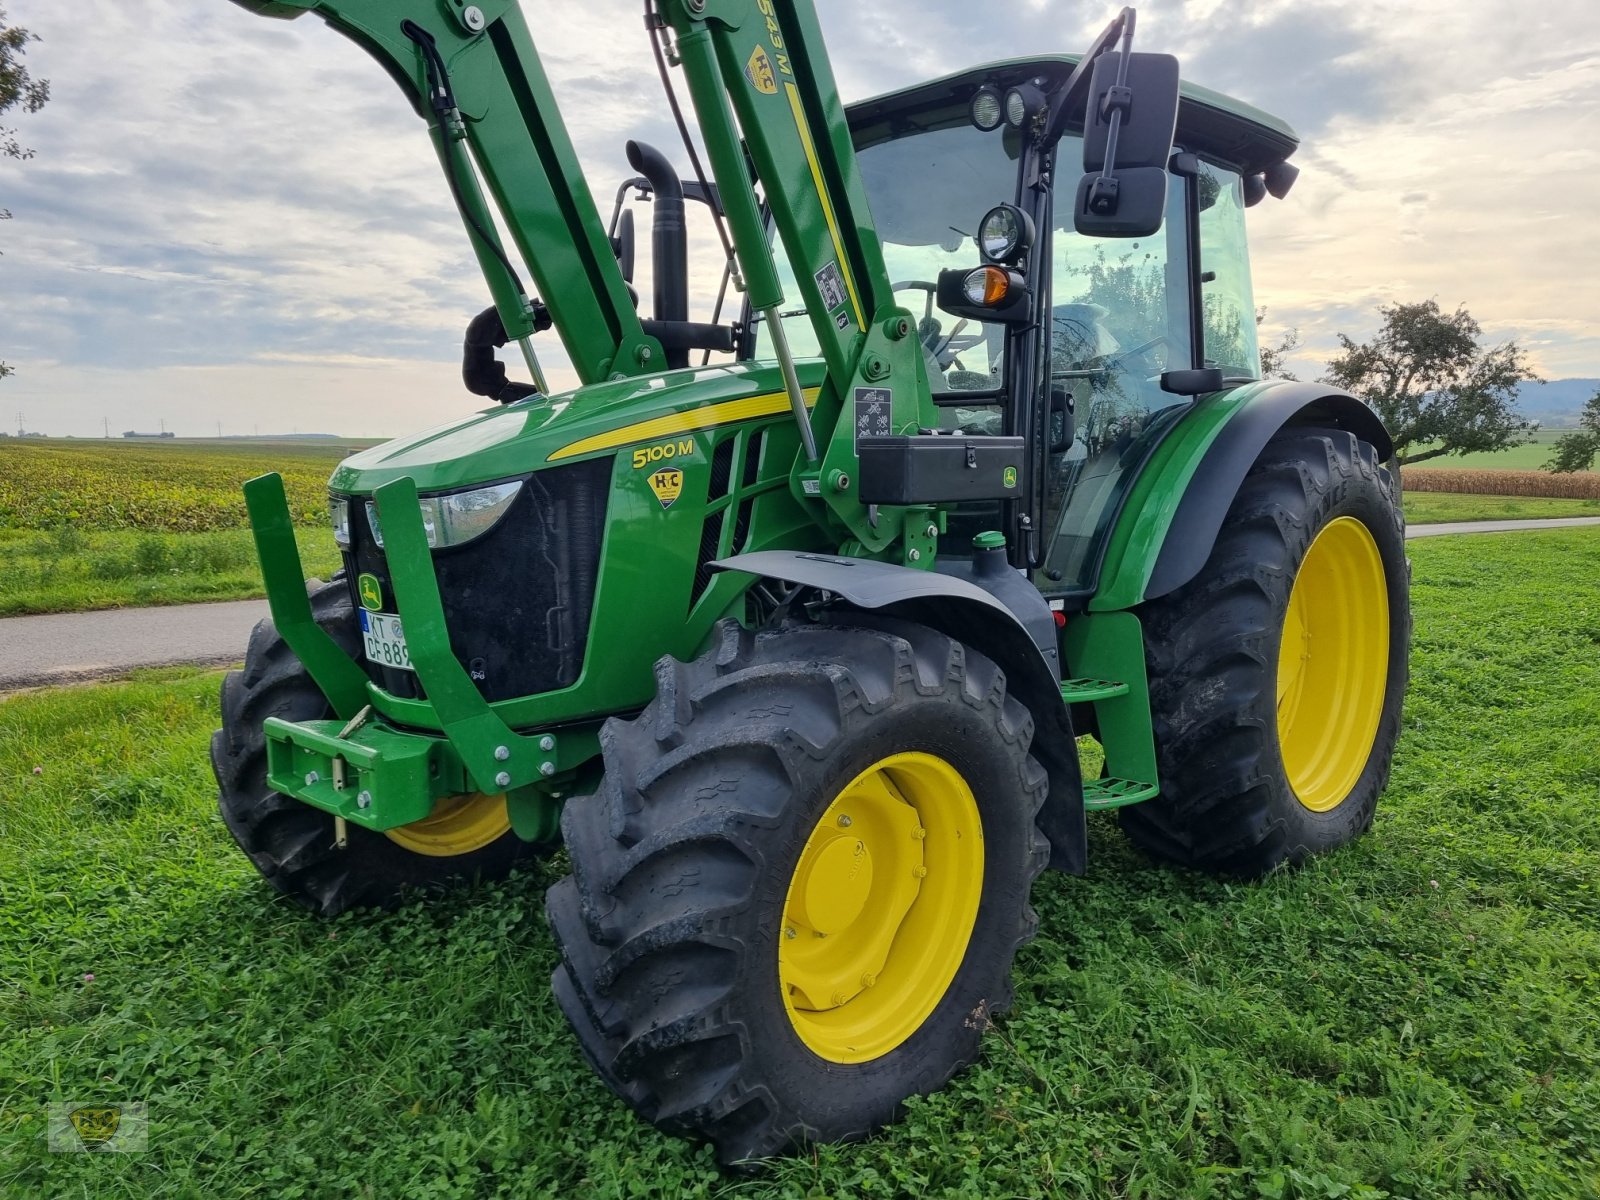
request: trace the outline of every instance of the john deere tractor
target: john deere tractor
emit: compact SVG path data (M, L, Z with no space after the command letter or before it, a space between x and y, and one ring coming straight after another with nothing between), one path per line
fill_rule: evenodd
M1111 809L1144 852L1185 868L1252 877L1344 844L1369 827L1399 731L1409 631L1407 571L1391 439L1366 405L1324 385L1260 380L1243 212L1293 184L1296 137L1282 121L1180 79L1174 57L1133 51L1134 11L1125 9L1083 54L998 62L844 107L807 0L652 0L645 19L690 168L639 142L609 226L599 217L516 0L239 0L270 17L314 12L379 59L423 117L494 302L466 331L463 379L488 409L348 458L328 484L343 574L307 591L279 476L244 486L272 611L225 685L212 754L227 828L273 886L318 914L389 904L456 880L493 877L564 844L572 870L546 897L559 952L552 989L598 1076L650 1122L710 1140L730 1163L871 1132L975 1058L987 1020L1010 1005L1012 959L1037 928L1029 891L1043 869L1085 870L1085 812ZM727 253L717 311L691 320L685 230L687 205L718 230ZM651 201L649 316L633 286L633 198ZM551 328L582 385L552 392L532 339ZM519 345L531 378L513 382L495 351ZM1104 749L1098 777L1080 773L1082 737Z

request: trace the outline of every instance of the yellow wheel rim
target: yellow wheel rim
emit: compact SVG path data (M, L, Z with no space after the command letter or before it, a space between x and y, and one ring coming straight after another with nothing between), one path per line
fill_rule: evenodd
M1385 572L1379 550L1368 528L1356 518L1338 517L1323 528L1312 541L1294 581L1282 631L1277 678L1277 725L1281 756L1289 784L1302 805L1315 812L1332 811L1351 793L1367 764L1382 715L1387 685L1390 621Z
M507 833L511 827L504 794L490 795L471 793L441 799L430 815L422 820L386 831L386 836L403 847L418 854L437 857L457 856L481 849Z
M961 774L941 757L910 751L883 758L852 779L828 808L806 842L787 892L779 941L779 977L786 1010L799 1038L818 1056L837 1063L863 1063L895 1049L921 1027L947 990L963 960L978 911L984 866L982 825L974 795Z

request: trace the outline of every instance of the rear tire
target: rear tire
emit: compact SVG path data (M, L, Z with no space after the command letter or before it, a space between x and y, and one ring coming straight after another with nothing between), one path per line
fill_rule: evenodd
M1342 430L1299 428L1282 431L1268 444L1240 487L1205 567L1189 584L1141 609L1161 790L1159 798L1120 810L1120 824L1134 842L1154 856L1183 866L1250 877L1344 845L1370 828L1379 795L1388 782L1406 685L1410 622L1403 518L1396 475L1378 460L1375 447ZM1301 613L1310 593L1293 591L1316 543L1318 568L1307 575L1324 594L1342 588L1354 625L1323 622L1322 653L1333 650L1331 670L1313 678L1341 680L1347 692L1319 714L1280 693L1291 679L1294 644L1280 663L1287 613ZM1381 609L1386 645L1357 619L1364 613L1377 625ZM1295 616L1290 618L1291 638L1318 647ZM1321 775L1308 762L1307 747L1325 763ZM1342 736L1341 751L1321 749Z
M807 1142L858 1138L897 1118L906 1097L936 1090L976 1056L989 1016L1010 1006L1013 955L1037 928L1028 890L1048 859L1049 845L1035 824L1047 788L1045 772L1028 752L1034 725L992 662L924 626L793 626L756 634L727 623L714 650L690 664L660 661L657 696L635 721L609 721L602 734L605 775L598 795L568 802L562 826L574 873L550 890L546 907L563 956L552 987L590 1062L608 1085L644 1117L667 1130L710 1138L724 1164L766 1157ZM870 886L917 875L899 855L910 844L929 857L881 966L862 974L852 955L881 935L886 907L866 882L845 915L829 912L859 880L849 855L867 855ZM892 778L890 810L911 822L880 841L856 808L855 784L882 767ZM960 836L941 814L973 798L978 871L945 871L942 857ZM807 947L851 964L812 1001L794 983ZM945 764L963 782L920 794L903 771L908 761ZM964 918L944 920L940 897L960 901L971 901ZM813 907L797 909L796 888Z
M390 907L417 890L438 889L460 878L500 878L532 848L509 830L480 848L457 854L423 854L405 848L387 836L347 824L347 846L336 848L334 816L268 789L266 781L266 742L262 726L268 716L297 721L332 718L328 702L270 620L264 620L252 632L242 670L228 673L221 688L222 727L212 736L211 758L219 789L219 809L230 834L267 881L291 900L325 917L359 906ZM312 588L310 599L315 620L354 659L359 652L348 585L341 579Z

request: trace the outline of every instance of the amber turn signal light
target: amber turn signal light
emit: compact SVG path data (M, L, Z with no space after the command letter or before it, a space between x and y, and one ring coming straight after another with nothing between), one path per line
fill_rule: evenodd
M1006 300L1010 290L1010 273L1000 267L984 266L974 270L967 275L962 288L969 302L990 307L997 306Z

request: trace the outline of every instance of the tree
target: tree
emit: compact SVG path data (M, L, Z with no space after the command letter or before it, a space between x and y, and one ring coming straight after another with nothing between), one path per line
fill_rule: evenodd
M1545 465L1546 470L1556 473L1568 473L1589 470L1600 451L1600 390L1586 402L1580 418L1578 431L1564 435L1557 441L1551 458Z
M17 107L24 113L37 113L50 97L48 80L34 79L21 59L29 42L37 40L37 36L23 28L7 26L5 9L0 6L0 117ZM15 129L0 125L0 155L20 159L32 158L33 151L21 145L17 138ZM0 380L13 373L13 368L0 360ZM11 217L10 211L0 206L0 221Z
M1446 455L1499 450L1529 441L1533 424L1516 413L1516 392L1521 382L1538 380L1527 357L1513 340L1487 349L1480 341L1481 328L1463 307L1445 315L1432 299L1418 303L1380 306L1384 324L1370 342L1358 343L1340 333L1341 352L1329 363L1324 380L1363 397L1386 423L1402 465Z
M1276 346L1259 345L1259 353L1262 378L1296 381L1297 377L1287 370L1287 358L1300 346L1300 333L1298 327L1292 327L1282 333ZM1255 319L1258 331L1266 319L1267 310L1263 307L1257 307Z
M37 36L26 29L7 26L5 9L0 5L0 117L15 107L26 113L37 113L49 98L49 81L33 78L21 59L29 42L38 40ZM19 159L32 158L33 151L20 145L14 128L0 126L0 154Z

